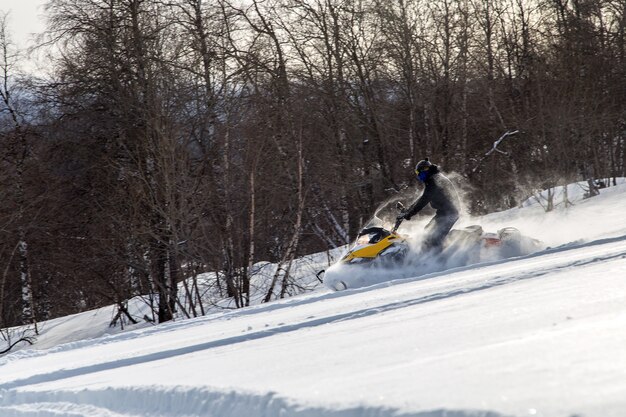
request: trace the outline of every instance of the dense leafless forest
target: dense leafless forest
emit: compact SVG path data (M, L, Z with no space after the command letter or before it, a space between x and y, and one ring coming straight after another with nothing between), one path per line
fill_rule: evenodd
M257 261L270 261L281 265L269 284L265 301L298 292L290 278L295 257L346 244L380 203L391 198L411 198L417 189L412 166L426 155L441 166L464 192L472 215L515 206L532 191L578 180L626 176L626 0L49 0L46 9L48 28L37 52L50 54L45 72L34 76L20 73L6 15L1 21L0 186L0 327L37 321L113 303L124 313L124 300L138 294L153 294L156 320L169 321L175 312L193 317L206 310L193 279L180 288L174 284L207 271L216 271L214 287L223 297L232 297L238 307L249 304L250 282ZM182 289L188 294L186 305L179 302Z

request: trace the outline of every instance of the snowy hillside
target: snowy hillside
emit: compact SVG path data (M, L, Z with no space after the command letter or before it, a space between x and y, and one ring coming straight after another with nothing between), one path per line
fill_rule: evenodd
M464 222L481 224L487 229L513 225L525 234L540 238L552 248L526 257L473 265L342 292L331 292L321 287L305 295L239 310L222 311L204 317L107 334L112 309L102 309L44 323L38 344L0 358L0 416L7 416L174 416L254 417L258 416L407 417L476 417L533 416L556 417L623 417L626 411L626 184L601 190L599 197L583 200L572 194L572 206L545 213L538 203Z

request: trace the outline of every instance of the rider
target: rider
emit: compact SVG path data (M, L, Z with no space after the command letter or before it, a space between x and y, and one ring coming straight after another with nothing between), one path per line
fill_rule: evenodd
M422 194L401 217L408 220L430 203L431 207L436 210L436 216L426 225L427 236L424 242L424 249L431 249L439 252L442 248L444 240L454 224L459 219L460 201L457 192L451 181L440 172L438 166L431 163L427 157L416 165L415 172L419 181L425 184L425 188Z

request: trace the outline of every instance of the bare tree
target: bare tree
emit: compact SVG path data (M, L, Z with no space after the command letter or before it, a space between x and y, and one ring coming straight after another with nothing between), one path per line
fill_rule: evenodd
M10 127L1 132L5 148L5 160L10 163L14 172L13 186L15 190L15 203L17 210L15 221L17 225L17 246L22 302L22 319L23 323L33 324L37 333L37 325L35 313L35 304L33 293L32 277L29 268L29 249L26 225L27 221L25 191L25 165L30 155L30 149L27 139L28 135L14 97L17 73L15 73L17 61L17 53L13 51L13 46L9 38L7 19L7 15L0 15L0 59L1 83L0 94L3 104L2 112L7 112L10 117Z

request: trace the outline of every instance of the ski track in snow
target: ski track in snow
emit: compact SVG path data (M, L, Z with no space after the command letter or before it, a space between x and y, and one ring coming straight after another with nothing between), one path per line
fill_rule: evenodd
M91 340L71 343L43 351L21 351L0 360L0 416L78 416L129 417L142 415L159 416L205 416L228 417L242 416L351 417L504 417L491 411L437 410L402 415L398 410L363 406L343 409L306 406L270 393L263 395L252 393L232 392L181 386L174 389L167 387L144 387L133 389L116 388L57 391L29 390L31 386L89 374L157 361L225 346L229 346L342 321L347 321L485 290L521 281L540 278L555 272L597 263L603 263L626 258L626 236L584 243L571 244L523 257L470 266L338 293L323 292L235 311L109 336L97 341ZM344 297L351 297L377 289L414 284L425 279L429 280L430 290L424 295L397 300L396 294L386 297L383 291L378 298L372 298L366 307L358 303L338 314L324 314L325 309L320 306L315 317L300 317L296 314L291 323L279 323L270 328L217 338L205 342L133 356L125 356L75 367L43 371L33 370L31 375L19 379L7 380L2 378L2 366L20 359L35 359L40 356L105 345L112 345L141 336L159 335L166 337L165 333L204 325L214 320L227 320L287 309L297 314L297 307Z

